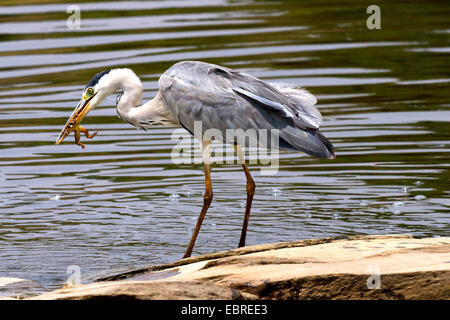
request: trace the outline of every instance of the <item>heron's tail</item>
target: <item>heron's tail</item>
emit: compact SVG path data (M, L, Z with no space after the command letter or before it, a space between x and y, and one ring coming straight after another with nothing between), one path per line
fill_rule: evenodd
M330 142L319 130L309 129L303 129L296 127L288 126L280 130L279 137L279 147L282 149L298 150L315 157L322 158L335 159L334 147Z
M330 159L334 159L336 158L334 150L334 147L331 143L321 132L317 130L317 134L319 138L325 147L326 147L329 154L327 158Z

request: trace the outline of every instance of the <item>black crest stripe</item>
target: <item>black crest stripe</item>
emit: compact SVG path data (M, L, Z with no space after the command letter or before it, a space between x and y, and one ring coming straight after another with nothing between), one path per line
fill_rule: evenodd
M110 72L111 71L110 69L96 74L89 82L86 86L85 88L91 87L95 86L102 77Z

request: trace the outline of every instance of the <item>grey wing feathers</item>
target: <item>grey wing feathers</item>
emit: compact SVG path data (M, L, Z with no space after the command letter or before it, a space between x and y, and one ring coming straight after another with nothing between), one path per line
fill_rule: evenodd
M270 100L243 89L241 88L233 88L234 91L255 101L259 102L263 106L270 109L273 109L273 111L280 113L281 116L286 117L293 118L293 115L291 111L280 103Z
M282 83L268 84L259 79L243 73L234 71L226 68L214 66L209 69L208 74L216 73L219 76L226 76L230 82L234 91L251 99L260 103L262 107L271 109L276 113L284 117L292 118L296 125L302 128L318 129L322 121L320 113L314 105L316 102L316 98L305 90L299 89Z
M286 83L278 82L274 82L269 84L271 85L293 100L294 103L302 117L308 117L310 121L314 122L318 126L323 122L322 116L319 111L315 106L317 100L314 95L313 95L303 88Z
M307 95L288 86L284 86L279 89L249 75L208 63L193 61L183 61L169 68L161 77L159 83L163 101L173 116L177 118L183 127L192 133L194 129L194 121L201 121L202 130L217 129L224 135L227 129L259 130L264 129L270 130L277 129L280 137L279 147L283 148L299 150L318 157L333 157L332 145L323 137L317 129L322 119L319 112L314 106L313 100Z

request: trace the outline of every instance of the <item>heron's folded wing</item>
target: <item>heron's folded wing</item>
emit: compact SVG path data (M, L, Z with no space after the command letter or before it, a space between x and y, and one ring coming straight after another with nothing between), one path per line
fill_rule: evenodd
M318 109L315 106L317 102L316 97L306 90L301 87L292 84L280 82L271 82L270 85L271 85L280 91L291 100L292 100L296 107L306 116L310 118L319 125L323 122L322 116Z
M223 82L221 78L225 78L229 81L234 92L247 100L252 104L256 104L270 110L281 117L292 118L296 126L307 129L318 129L322 121L320 113L314 105L316 101L312 95L303 90L291 88L289 90L285 87L279 89L245 73L238 72L222 67L213 67L208 71L209 77L215 77L214 82Z
M228 133L239 133L243 130L244 135L253 132L260 134L279 134L279 148L300 150L319 157L328 157L331 153L321 139L317 127L295 114L296 110L289 98L275 88L256 78L224 68L205 63L188 61L176 64L165 73L160 79L160 91L165 105L182 126L198 138L203 139L208 131L208 136L221 136L223 140L228 141ZM270 148L275 147L270 140L263 141L259 139L258 144L265 145Z
M255 101L260 103L263 107L270 109L280 114L281 116L286 117L293 118L294 116L290 109L282 104L279 103L268 99L248 91L241 88L233 88L234 91L242 95Z

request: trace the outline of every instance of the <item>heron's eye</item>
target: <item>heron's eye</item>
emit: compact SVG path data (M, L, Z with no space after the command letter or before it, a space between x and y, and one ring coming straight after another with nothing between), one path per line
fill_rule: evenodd
M94 91L90 86L86 91L86 95L89 96L93 96L91 95L95 92Z

